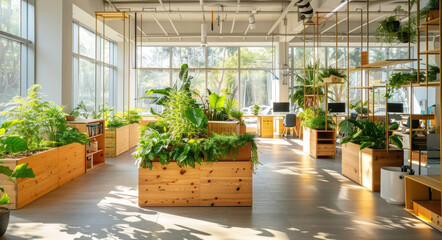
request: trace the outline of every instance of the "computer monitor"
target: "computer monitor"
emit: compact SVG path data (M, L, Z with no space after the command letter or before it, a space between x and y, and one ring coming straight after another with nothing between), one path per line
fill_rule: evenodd
M346 110L345 103L328 103L328 111L332 113L342 113L346 112Z
M403 103L387 103L387 111L390 113L402 113L404 111L403 108Z
M273 111L274 113L281 112L290 112L290 106L289 102L274 102L273 105Z

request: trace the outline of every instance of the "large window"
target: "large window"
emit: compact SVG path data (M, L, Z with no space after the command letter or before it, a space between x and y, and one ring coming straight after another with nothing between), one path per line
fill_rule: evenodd
M85 104L88 110L92 111L103 105L103 101L111 107L115 105L115 87L117 76L117 59L116 55L117 49L117 44L107 39L104 40L104 52L102 47L103 39L100 35L97 38L97 54L95 50L95 33L83 26L74 22L73 25L73 86L74 92L73 96L75 105L81 102ZM104 71L104 84L103 81L103 69Z
M272 47L210 47L206 48L198 47L164 47L144 46L138 48L137 64L139 68L137 82L137 97L144 97L146 91L152 88L162 88L171 86L179 81L178 77L179 69L183 63L187 63L191 69L190 75L193 76L192 83L192 88L200 92L201 95L207 96L206 89L218 94L226 94L233 100L237 100L239 104L239 108L243 109L246 113L251 113L251 107L256 104L269 107L262 109L269 109L272 104L273 94L275 91L273 81L276 79L272 73L272 67L276 67L272 61L274 53ZM137 100L137 106L148 111L152 106L155 111L161 111L162 110L150 102L153 101L148 99Z
M28 33L33 26L31 26L32 21L28 21L28 16L33 8L29 6L27 0L0 0L0 111L4 111L5 105L15 96L23 94L30 84L34 84L34 76L30 70L33 60L28 58L31 47L29 47L32 43L33 38Z

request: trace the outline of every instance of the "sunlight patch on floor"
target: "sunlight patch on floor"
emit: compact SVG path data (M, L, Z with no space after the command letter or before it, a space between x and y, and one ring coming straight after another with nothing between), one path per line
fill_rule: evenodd
M157 224L163 227L162 229L156 229L153 237L169 239L166 237L176 235L178 233L184 239L198 239L198 238L206 240L231 239L237 239L240 235L242 239L276 239L280 240L289 239L286 233L268 228L249 228L237 227L243 224L237 224L233 223L228 225L224 225L208 221L165 213L160 213Z

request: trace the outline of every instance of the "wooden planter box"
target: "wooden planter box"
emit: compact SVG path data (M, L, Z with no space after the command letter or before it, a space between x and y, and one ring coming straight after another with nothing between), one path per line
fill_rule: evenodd
M141 124L135 123L129 125L129 148L132 148L138 145L139 139L139 133L138 129L140 125Z
M247 128L246 125L240 125L240 135L242 135L246 133L247 132Z
M335 158L336 154L336 130L317 130L304 127L303 130L303 151L307 153L311 156L315 158L322 157L326 157Z
M16 183L6 182L3 184L6 192L9 196L12 203L8 208L13 209L19 209L25 206L73 179L85 173L85 146L77 143L67 145L58 148L54 148L31 156L18 159L0 159L5 162L2 164L8 166L12 169L21 164L28 163L28 167L33 169L35 174L35 178L18 179Z
M253 166L251 160L251 144L247 146L239 149L239 154L234 161L227 159L222 159L218 162L206 162L202 165L196 164L195 168L183 168L174 163L164 166L157 162L153 162L153 166L152 170L139 168L139 206L252 206L253 200L252 188L253 184Z
M130 149L130 125L127 125L122 127L114 129L106 129L105 134L105 156L115 157L125 152Z
M78 143L73 143L68 145L62 146L58 148L59 154L58 162L59 174L59 187L70 181L84 174L86 169L85 154L86 148L85 150L85 145Z
M209 136L212 136L212 133L223 134L230 134L234 133L239 135L240 133L240 122L238 121L209 121L208 124L208 132Z
M380 192L380 171L382 167L391 166L400 167L403 163L403 150L398 150L392 149L388 151L383 149L374 149L366 148L359 151L360 145L353 143L347 143L342 145L342 174L371 191L376 192Z

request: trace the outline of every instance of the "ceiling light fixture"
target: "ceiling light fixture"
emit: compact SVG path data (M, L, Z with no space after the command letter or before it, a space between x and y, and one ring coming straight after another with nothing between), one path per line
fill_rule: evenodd
M286 62L286 50L288 49L287 46L287 17L284 18L285 33L284 48L283 53L284 51L284 63L281 70L283 78L283 85L287 85L288 84L287 79L288 74L289 76L289 67L287 63Z
M207 33L205 28L205 24L203 22L201 25L201 47L206 47L208 46L207 39Z
M252 12L249 17L249 26L250 30L254 30L256 27L254 14Z

